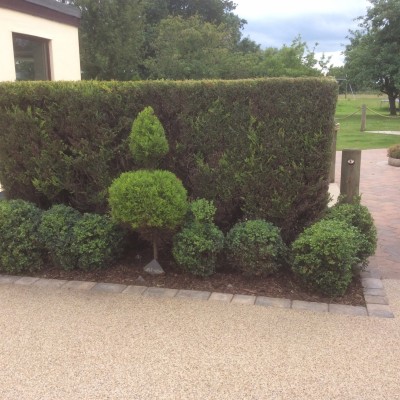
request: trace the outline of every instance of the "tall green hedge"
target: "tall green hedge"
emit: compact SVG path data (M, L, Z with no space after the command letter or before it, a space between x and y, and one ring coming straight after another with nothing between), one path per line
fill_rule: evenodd
M216 222L227 229L241 217L265 219L280 227L284 238L290 240L319 215L326 205L332 128L337 92L337 83L329 79L312 78L296 79L278 78L268 79L225 81L71 82L21 82L0 84L0 180L9 198L22 198L45 206L62 202L84 211L105 212L107 205L106 200L107 188L121 172L136 168L129 151L128 139L133 120L144 107L151 105L166 130L170 151L160 167L174 172L182 181L192 198L205 198L213 201L217 207Z

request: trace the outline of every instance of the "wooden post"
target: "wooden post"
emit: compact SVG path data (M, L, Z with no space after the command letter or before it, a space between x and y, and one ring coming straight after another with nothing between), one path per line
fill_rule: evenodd
M364 132L366 129L366 105L362 105L362 109L361 124L361 132Z
M330 172L330 183L334 183L335 181L335 175L336 155L336 148L337 138L337 134L340 128L340 124L336 123L333 130L332 150L332 154Z
M340 190L341 196L343 196L343 201L346 203L353 203L354 197L359 195L360 178L361 156L361 150L357 149L344 149L342 152L341 177Z

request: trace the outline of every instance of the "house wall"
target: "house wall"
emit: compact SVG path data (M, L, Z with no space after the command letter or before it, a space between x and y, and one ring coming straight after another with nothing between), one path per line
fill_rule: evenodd
M81 78L78 32L78 28L73 26L22 13L21 12L0 8L0 81L16 81L16 75L14 61L14 57L12 33L24 34L38 37L49 40L50 66L52 80L81 80Z

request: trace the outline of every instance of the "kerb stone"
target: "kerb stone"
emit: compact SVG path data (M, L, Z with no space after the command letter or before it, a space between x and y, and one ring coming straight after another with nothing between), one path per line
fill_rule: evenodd
M393 313L388 305L374 304L367 304L367 308L369 316L375 317L386 318L394 318L394 314Z
M143 292L143 296L148 297L155 297L174 298L178 291L177 289L160 288L154 287L149 287L148 289Z
M255 303L256 297L257 296L235 294L233 298L231 302L231 303L235 304L250 305L254 305Z
M211 294L211 292L204 291L186 290L179 290L175 297L178 298L186 298L196 300L208 300Z
M262 296L258 296L256 300L255 304L259 306L270 307L287 308L291 308L291 300L282 298L274 298Z
M368 316L367 310L365 307L359 306L355 306L336 304L329 304L329 312L335 314L341 314L353 316Z
M383 284L381 280L376 278L362 278L361 281L362 285L364 288L373 289L382 289L384 288Z
M115 293L122 293L127 287L127 285L120 284L106 283L98 283L93 286L91 290L94 291L104 292Z
M142 293L148 288L145 286L134 286L130 285L121 293L125 294L140 295L144 294Z
M233 295L234 294L213 292L210 297L209 300L210 301L218 301L228 303L232 301Z
M309 302L305 301L293 300L292 304L292 308L295 309L300 310L304 310L316 312L328 312L328 304L326 303Z

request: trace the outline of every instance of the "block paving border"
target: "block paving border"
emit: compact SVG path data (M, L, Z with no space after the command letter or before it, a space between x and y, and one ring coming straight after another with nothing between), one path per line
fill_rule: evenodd
M176 289L107 283L100 282L74 281L4 275L0 275L0 284L10 284L48 288L58 288L74 290L115 293L161 298L174 298L204 301L215 301L233 304L280 308L356 316L366 316L384 318L395 318L391 311L383 284L378 272L374 271L366 271L361 273L361 278L366 306L354 306L303 301L261 296L244 295L192 290Z

